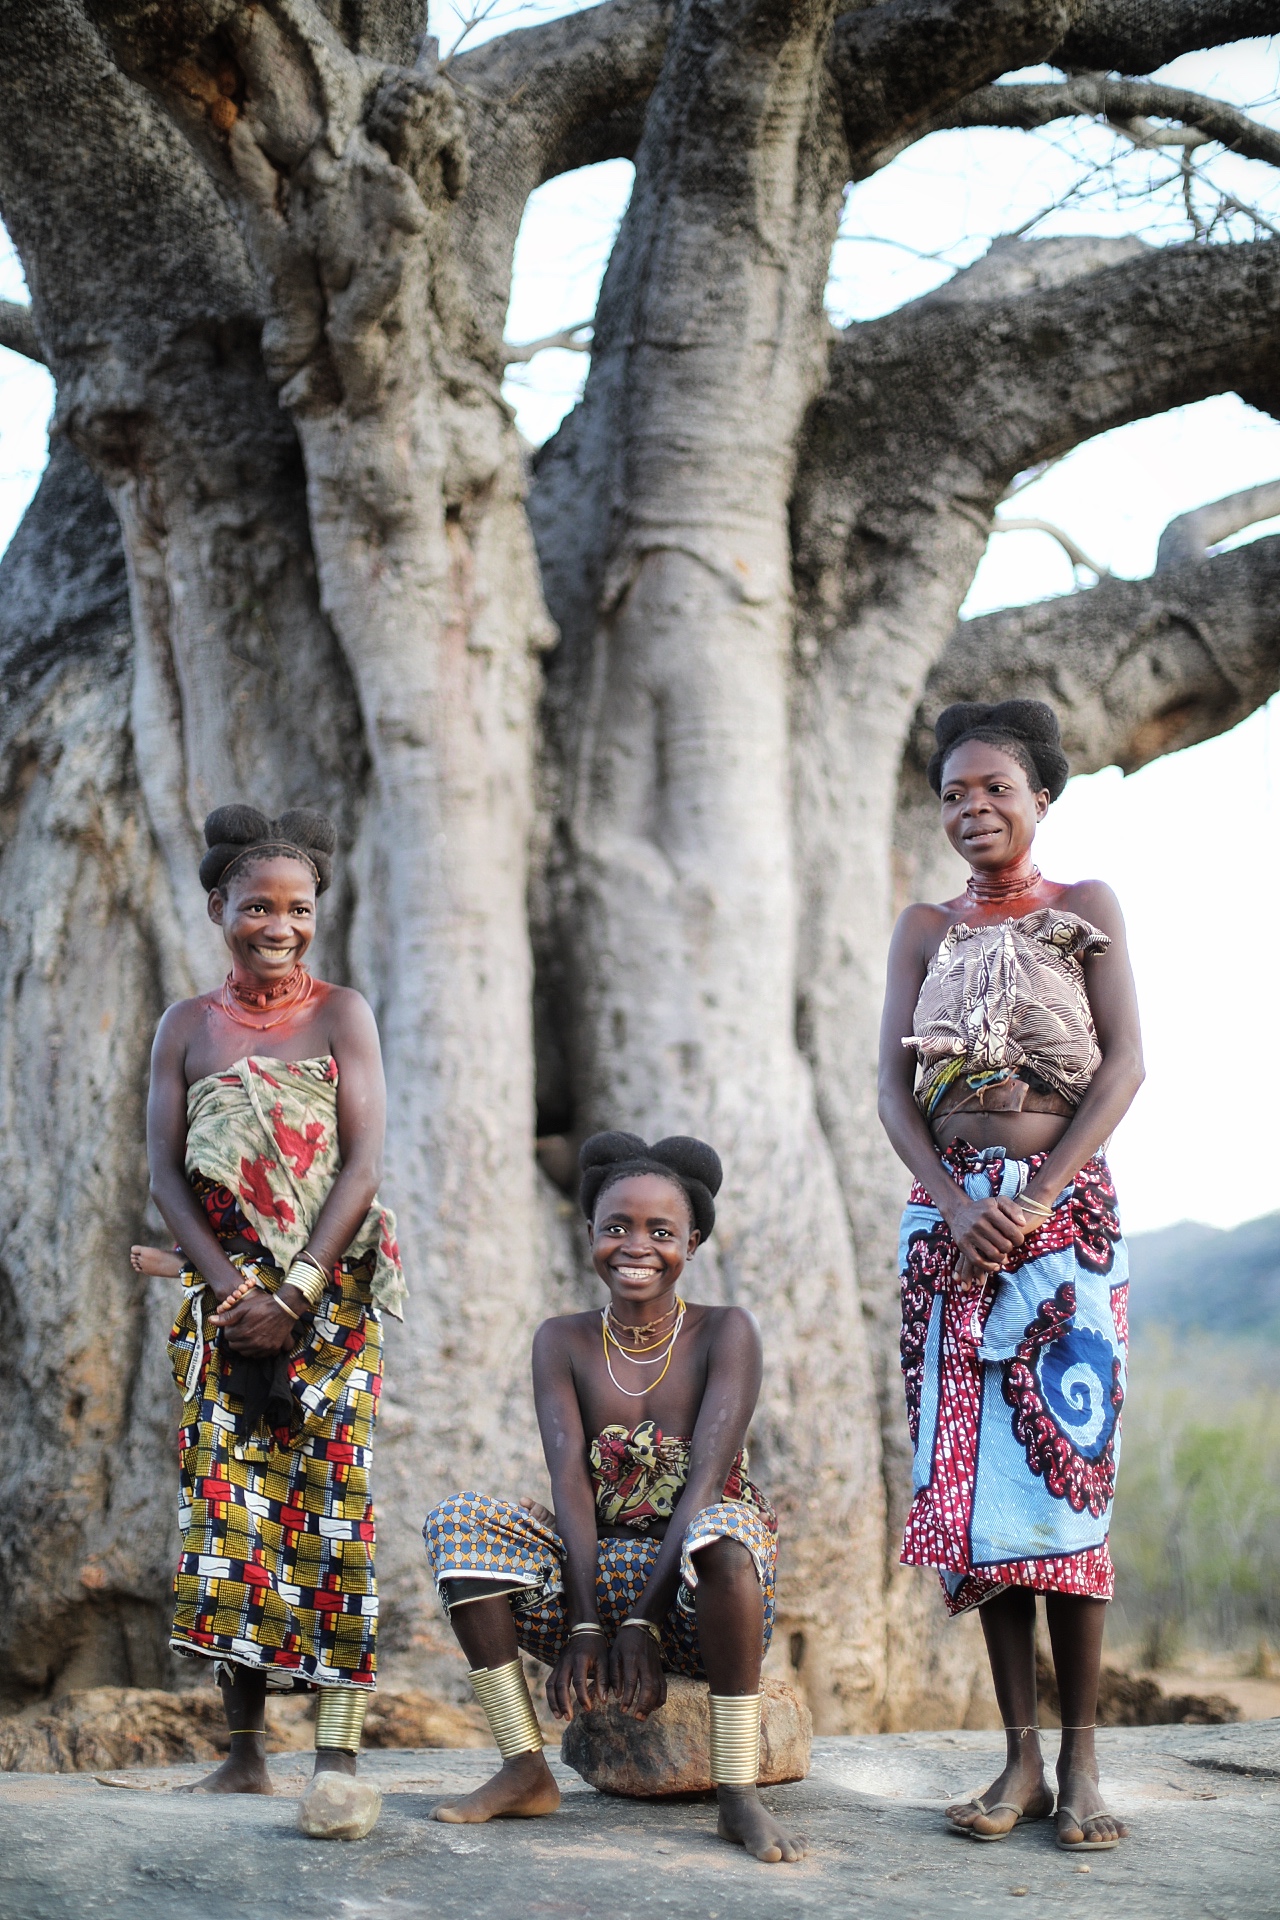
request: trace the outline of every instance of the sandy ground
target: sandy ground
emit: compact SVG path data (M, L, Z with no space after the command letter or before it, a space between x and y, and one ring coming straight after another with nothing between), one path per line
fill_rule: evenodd
M295 1830L295 1801L307 1774L300 1755L282 1754L271 1763L278 1790L273 1799L180 1797L174 1792L201 1771L190 1767L120 1773L116 1789L85 1775L0 1775L0 1915L5 1920L396 1920L528 1920L528 1916L581 1916L585 1919L793 1920L812 1914L903 1920L1008 1912L1097 1920L1229 1920L1280 1913L1280 1720L1234 1727L1115 1729L1098 1736L1109 1800L1132 1824L1132 1837L1114 1852L1075 1857L1056 1849L1049 1822L1021 1827L1002 1845L982 1846L947 1832L939 1813L945 1801L981 1786L997 1769L1001 1740L983 1731L819 1739L809 1780L767 1793L773 1807L807 1835L811 1851L798 1867L763 1866L716 1841L710 1802L638 1803L601 1797L557 1764L565 1805L553 1819L461 1829L430 1821L433 1804L483 1778L497 1756L481 1750L379 1751L361 1763L386 1796L379 1825L366 1841L352 1845L307 1841Z

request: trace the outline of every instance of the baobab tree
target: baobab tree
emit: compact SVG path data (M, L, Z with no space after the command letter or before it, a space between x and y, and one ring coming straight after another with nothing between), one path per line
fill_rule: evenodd
M385 1648L426 1675L446 1657L416 1533L428 1499L461 1485L537 1488L524 1356L540 1315L589 1298L561 1149L597 1125L706 1134L728 1165L721 1229L699 1264L704 1293L753 1305L766 1325L768 1369L753 1445L786 1539L774 1664L806 1688L819 1728L853 1729L962 1716L970 1673L965 1635L941 1636L927 1584L891 1570L904 1478L892 1242L904 1183L873 1121L872 1044L895 885L926 889L920 732L941 700L1022 690L1059 705L1076 769L1143 762L1234 724L1276 688L1280 540L1207 559L1208 546L1275 505L1238 499L1171 533L1155 575L956 625L997 505L1016 475L1111 427L1226 390L1276 410L1280 242L1203 232L1185 246L1106 241L1005 242L939 291L880 320L834 331L821 302L844 192L935 128L1095 117L1198 137L1270 161L1276 137L1239 111L1143 79L1179 53L1280 27L1276 4L1207 0L612 0L440 60L420 0L9 0L0 19L0 209L23 262L32 304L0 312L0 340L50 367L58 400L49 471L3 565L0 1284L4 1308L0 1659L11 1694L106 1679L162 1683L172 1533L166 1291L130 1277L125 1251L143 1224L142 1114L149 1034L165 1000L212 985L221 969L195 876L202 815L228 798L327 807L344 843L320 963L371 995L391 1072L388 1197L399 1211L414 1297L391 1342L378 1471ZM528 195L553 175L621 155L636 180L601 289L584 398L531 463L500 393L512 254ZM1037 61L1065 75L1040 87L998 81Z

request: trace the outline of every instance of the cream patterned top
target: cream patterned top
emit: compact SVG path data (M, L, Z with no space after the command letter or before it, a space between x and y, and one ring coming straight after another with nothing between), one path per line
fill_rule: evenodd
M1102 1060L1084 980L1083 958L1107 952L1110 937L1077 915L1043 907L1020 918L978 927L961 922L948 929L929 965L915 1008L913 1033L901 1043L917 1051L921 1072L914 1097L928 1119L952 1090L963 1095L965 1084L978 1101L984 1090L1018 1079L1058 1094L1077 1106Z

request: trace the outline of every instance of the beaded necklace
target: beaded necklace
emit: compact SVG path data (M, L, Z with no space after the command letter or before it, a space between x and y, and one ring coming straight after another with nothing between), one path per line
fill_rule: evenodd
M608 1322L609 1308L602 1310L602 1342L607 1371L612 1382L619 1392L630 1398L641 1398L661 1384L669 1368L675 1345L681 1330L686 1310L686 1303L678 1297L676 1322L667 1342L665 1355L659 1353L652 1360L640 1361L633 1359L633 1364L649 1366L664 1360L662 1371L654 1381L637 1391L633 1391L622 1386L613 1373L609 1351L611 1337ZM625 1357L632 1358L614 1337L613 1343Z
M263 1033L281 1024L309 1001L314 989L314 980L298 962L284 981L272 987L248 989L235 980L234 972L230 972L224 981L221 996L221 1009L234 1023ZM249 1017L254 1013L260 1015L277 1010L274 1018Z

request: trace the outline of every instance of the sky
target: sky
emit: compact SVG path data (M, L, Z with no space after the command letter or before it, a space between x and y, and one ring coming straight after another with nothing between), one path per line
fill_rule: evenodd
M1224 1227L1280 1208L1280 1166L1264 1036L1280 949L1280 697L1227 735L1162 760L1125 780L1115 768L1072 781L1040 833L1037 859L1052 879L1104 878L1116 889L1126 914L1143 1015L1149 1077L1110 1150L1127 1230L1145 1231L1189 1217ZM1002 234L1134 233L1156 244L1190 237L1176 155L1134 151L1106 130L1077 121L1032 135L996 130L934 134L849 193L833 255L826 305L835 325L874 318L940 284ZM1177 513L1280 475L1280 424L1226 395L1097 437L1023 488L1010 512L1052 520L1100 567L1130 578L1150 572L1161 530ZM551 181L530 198L518 244L507 337L525 343L588 320L632 180L629 162L613 161ZM0 348L0 550L7 543L37 483L46 457L53 384L43 371ZM1092 582L1047 534L994 534L962 612L973 614L1069 592ZM1229 100L1280 126L1280 39L1186 57L1160 72L1160 79ZM510 372L505 388L522 432L534 445L547 438L580 393L589 355L552 349ZM1212 148L1196 155L1191 197L1206 225L1228 195L1280 229L1280 182L1269 170ZM500 0L474 26L466 42L569 9ZM0 233L0 297L26 298L19 264ZM453 5L436 5L432 24L447 54L465 17ZM1228 212L1225 230L1238 239L1254 233L1253 221ZM1280 530L1277 520L1228 542ZM1020 78L1055 78L1046 68Z

